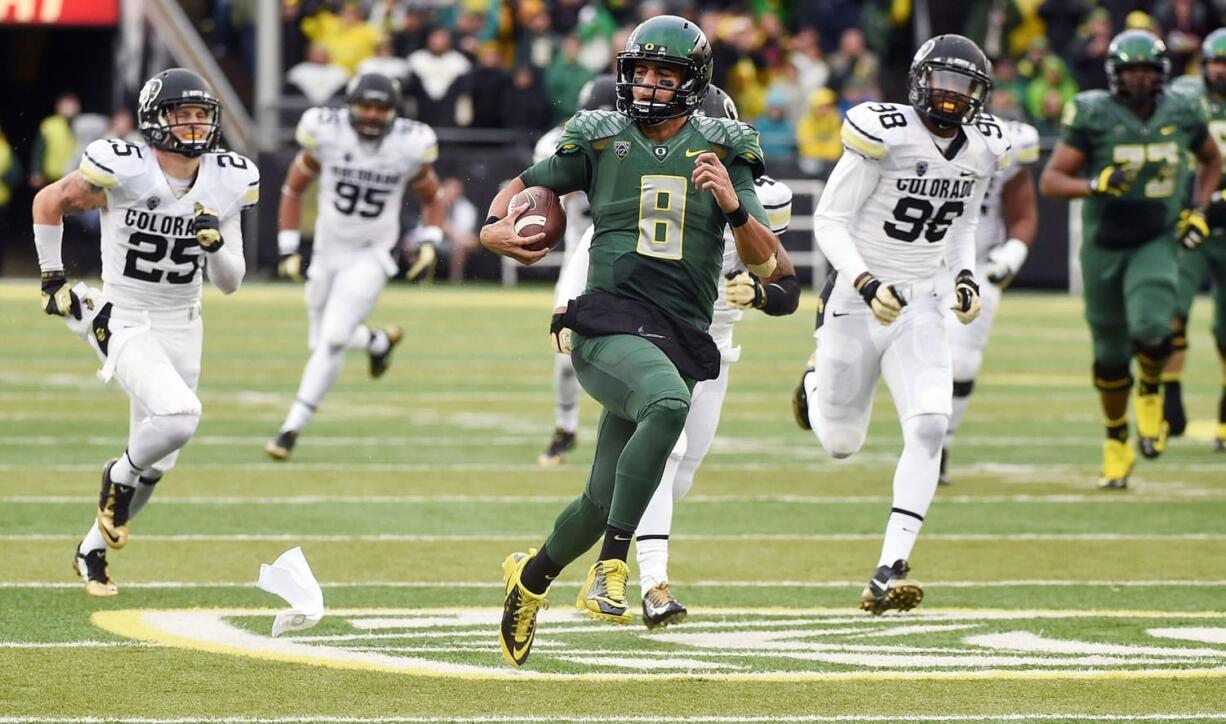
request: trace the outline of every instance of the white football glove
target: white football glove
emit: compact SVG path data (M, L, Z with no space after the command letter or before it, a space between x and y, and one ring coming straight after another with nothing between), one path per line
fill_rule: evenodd
M986 274L988 281L1002 288L1008 287L1027 259L1029 247L1019 239L1011 238L1003 244L993 247L987 254L987 260Z
M975 321L981 310L981 303L978 284L974 281L972 273L968 270L962 270L956 277L954 292L955 296L955 303L951 308L961 323L965 325Z
M761 307L765 300L765 290L760 281L747 271L742 271L728 275L725 282L725 294L728 305L736 309L748 309Z
M556 313L552 316L550 331L550 345L552 350L556 353L569 355L572 350L572 330L564 326L564 313Z
M877 321L884 325L888 325L897 319L906 303L905 298L891 285L882 284L878 279L868 273L864 273L855 281L855 287L871 310Z

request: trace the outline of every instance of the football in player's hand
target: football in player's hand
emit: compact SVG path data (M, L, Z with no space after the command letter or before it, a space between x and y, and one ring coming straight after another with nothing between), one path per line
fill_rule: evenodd
M525 189L512 197L509 207L514 208L526 203L528 207L515 220L515 231L521 237L530 237L543 232L547 235L543 240L523 248L533 251L554 248L560 243L565 233L567 220L558 195L550 189L539 185Z

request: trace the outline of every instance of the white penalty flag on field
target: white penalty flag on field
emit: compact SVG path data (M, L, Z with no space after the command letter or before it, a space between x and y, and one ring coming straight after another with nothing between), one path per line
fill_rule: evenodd
M324 612L322 591L300 547L295 547L280 555L272 564L261 564L258 582L258 588L283 598L291 608L278 614L274 621L271 636L276 637L287 631L299 631L312 628L322 619Z

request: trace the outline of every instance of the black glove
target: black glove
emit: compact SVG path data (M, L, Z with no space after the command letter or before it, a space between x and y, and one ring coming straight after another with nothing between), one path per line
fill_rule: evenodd
M216 212L206 208L201 203L195 202L194 228L197 241L204 251L208 253L214 253L222 247L224 242L220 233L220 223Z
M70 315L77 319L81 318L80 300L67 284L63 271L42 273L41 292L42 305L46 314L64 317Z

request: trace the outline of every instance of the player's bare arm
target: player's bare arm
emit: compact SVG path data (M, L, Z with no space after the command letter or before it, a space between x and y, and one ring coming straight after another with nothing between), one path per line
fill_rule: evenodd
M753 272L769 276L773 271L771 262L778 247L778 241L770 229L754 218L745 210L725 166L712 151L697 156L691 180L697 188L712 192L720 208L729 219L739 256Z
M523 181L517 177L510 180L491 201L487 216L487 222L481 229L479 238L482 245L487 249L499 255L508 257L527 265L534 263L545 256L549 250L544 248L535 252L524 248L541 241L546 237L543 232L529 237L519 237L514 228L515 220L526 210L527 204L513 209L508 208L511 199L526 188Z
M1084 198L1091 194L1091 180L1078 176L1086 161L1086 154L1062 142L1058 142L1047 165L1039 178L1039 190L1045 196L1058 199L1067 199Z
M1037 232L1038 220L1037 200L1034 188L1033 175L1028 167L1013 176L1002 189L1002 204L1005 216L1007 238L1020 240L1028 246L1032 245Z
M73 171L62 179L45 187L36 194L33 204L33 220L35 224L60 225L63 217L106 207L106 195L103 188L92 183L78 171Z
M1211 135L1208 135L1202 145L1194 151L1198 163L1193 200L1197 209L1207 209L1221 177L1222 161L1221 152Z
M445 220L446 212L444 201L440 194L440 181L432 164L426 164L410 182L410 186L422 205L421 223L426 226L441 226Z
M299 251L300 241L300 227L302 203L301 197L320 172L320 162L306 149L299 151L291 163L287 176L282 186L278 210L278 246L281 256L277 270L278 276L300 282L302 276L302 263Z

